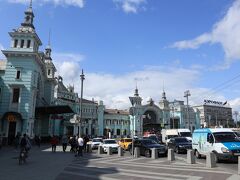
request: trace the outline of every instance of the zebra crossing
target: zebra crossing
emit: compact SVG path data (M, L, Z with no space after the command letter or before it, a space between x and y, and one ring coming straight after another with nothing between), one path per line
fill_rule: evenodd
M56 180L64 180L69 179L73 180L77 179L100 180L117 180L121 179L140 180L153 180L157 179L162 180L212 180L210 179L219 180L238 180L240 179L238 175L234 175L229 172L226 172L219 168L215 168L213 169L207 168L202 164L188 164L182 161L177 160L172 162L168 161L167 158L152 159L143 157L137 158L133 158L130 156L119 157L116 155L109 156L105 155L87 154L83 157L77 158L72 162L57 176Z

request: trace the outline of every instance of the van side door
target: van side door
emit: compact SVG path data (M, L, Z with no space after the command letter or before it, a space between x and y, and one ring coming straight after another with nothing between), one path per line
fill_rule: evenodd
M207 136L206 148L206 152L212 152L214 149L214 138L212 134L213 133L208 133Z

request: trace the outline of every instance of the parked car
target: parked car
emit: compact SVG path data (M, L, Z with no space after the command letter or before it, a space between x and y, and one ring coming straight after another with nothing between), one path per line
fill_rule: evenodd
M107 150L110 146L112 148L112 152L118 152L118 148L119 146L116 141L115 139L104 139L103 142L98 146L102 146L103 147L103 151L106 152L107 152Z
M144 137L142 138L144 139L151 139L155 141L160 144L163 144L161 140L162 139L159 139L156 135L152 134Z
M120 146L121 147L125 150L128 150L129 143L130 145L132 143L132 139L130 138L121 138L118 143Z
M99 145L103 142L103 139L101 138L93 138L91 142L91 148L93 149L97 149Z
M173 150L177 153L182 153L180 152L186 153L187 151L187 149L192 149L192 145L191 141L190 141L185 137L173 137L175 138L171 138L168 143L168 148L174 149Z
M151 150L152 148L156 148L158 152L158 155L167 156L167 149L166 145L157 143L157 142L151 139L147 138L145 139L140 139L134 140L133 144L134 148L137 147L139 147L140 151L140 155L146 156L147 157L151 157ZM128 149L131 155L132 153L132 144L133 143L129 144L129 149Z

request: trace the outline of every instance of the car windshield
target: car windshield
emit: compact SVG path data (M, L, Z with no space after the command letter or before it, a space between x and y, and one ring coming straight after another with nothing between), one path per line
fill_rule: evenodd
M214 137L215 137L215 141L216 143L229 142L240 142L240 139L238 138L237 137L233 132L216 132L218 133L213 133Z
M148 138L155 141L155 142L159 143L159 141L157 137L155 136L149 136Z
M93 142L102 142L102 139L93 139L92 143Z
M132 139L126 139L123 141L128 142L132 142Z
M175 138L175 141L178 143L188 143L190 141L186 138Z
M157 142L153 140L149 139L145 139L141 142L144 144L157 144Z
M192 136L190 132L181 132L179 133L181 137L191 137Z
M116 144L116 141L114 140L106 140L105 139L104 144Z

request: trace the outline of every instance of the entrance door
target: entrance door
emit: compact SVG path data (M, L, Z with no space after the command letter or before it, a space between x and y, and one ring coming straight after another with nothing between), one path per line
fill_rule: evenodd
M9 122L8 138L8 144L11 145L12 145L15 137L16 131L16 122Z

